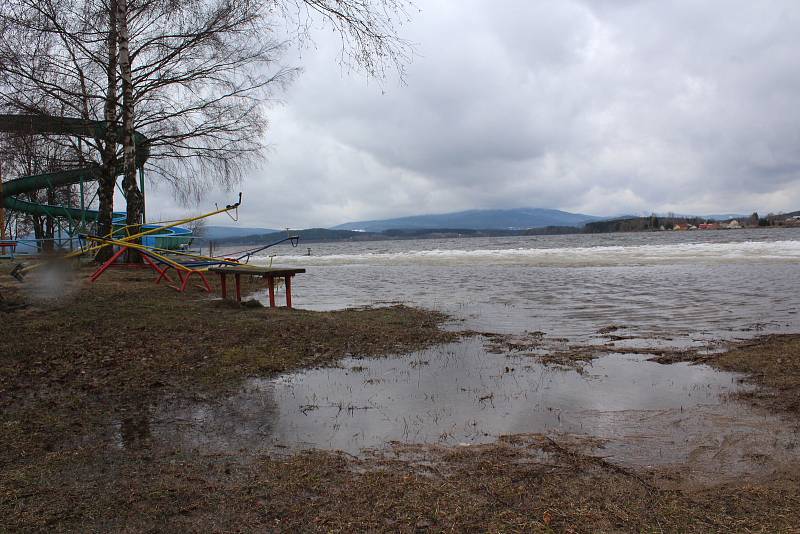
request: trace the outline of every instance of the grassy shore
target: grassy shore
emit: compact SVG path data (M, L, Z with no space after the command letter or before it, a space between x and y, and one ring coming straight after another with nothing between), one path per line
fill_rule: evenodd
M608 531L790 531L800 524L800 477L797 472L773 473L768 477L702 488L677 489L661 482L670 475L663 471L629 471L592 455L596 444L586 439L509 436L493 444L474 447L402 446L361 458L320 451L283 455L236 451L215 454L147 445L131 449L120 445L108 430L134 420L160 399L170 396L221 396L236 389L247 376L268 376L303 367L334 364L345 355L375 356L408 351L453 339L457 335L439 329L446 316L405 307L318 312L233 305L209 300L199 292L180 294L152 283L144 272L113 270L92 286L85 282L85 272L78 280L60 279L45 292L35 290L34 280L22 285L7 276L1 277L3 336L0 345L0 531L316 531ZM765 338L710 361L714 366L751 373L762 387L751 399L765 409L779 408L795 418L800 368L800 336Z

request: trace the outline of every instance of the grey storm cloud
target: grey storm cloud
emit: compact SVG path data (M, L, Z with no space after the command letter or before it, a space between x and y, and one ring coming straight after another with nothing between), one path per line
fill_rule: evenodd
M249 225L302 227L334 225L345 221L485 207L550 207L602 215L648 211L702 212L800 209L800 31L800 3L793 0L760 2L731 1L523 0L444 0L417 4L421 10L402 31L416 45L417 55L409 66L404 86L391 79L380 83L344 71L337 62L338 46L335 37L322 31L296 61L305 70L283 96L284 104L273 109L267 163L246 178L242 222Z

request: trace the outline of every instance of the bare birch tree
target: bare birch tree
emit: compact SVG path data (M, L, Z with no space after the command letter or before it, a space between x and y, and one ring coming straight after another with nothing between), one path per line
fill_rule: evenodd
M115 11L100 1L74 4L63 1L45 1L39 2L9 2L0 9L0 24L8 30L0 34L0 106L4 111L36 115L59 114L91 121L104 119L111 127L95 130L95 136L78 143L80 157L71 165L97 169L92 175L98 179L99 216L95 233L103 235L111 231L114 191L117 163L116 122L117 112L116 32Z
M117 37L119 70L122 83L122 119L123 175L122 186L127 205L127 224L133 227L133 233L138 233L138 224L142 222L142 216L143 204L142 193L136 183L136 147L134 141L134 91L132 79L132 69L130 51L130 35L128 27L128 0L114 0L116 4Z
M115 178L122 160L129 224L141 221L142 197L136 182L134 129L148 137L148 175L168 182L185 197L198 196L209 183L235 184L250 165L262 156L267 117L264 105L298 70L281 66L278 59L286 43L275 39L275 27L289 24L296 39L308 40L311 26L323 21L341 37L341 62L380 78L390 67L401 72L410 55L410 46L397 35L412 5L404 0L138 0L6 0L0 7L0 107L17 112L40 113L29 100L46 100L67 113L90 120L104 120L107 127L87 144L85 160L97 164L100 187L100 234L110 229Z
M106 21L105 50L106 54L105 71L106 79L103 118L107 127L103 141L98 148L102 155L102 164L98 184L98 200L99 206L97 233L102 236L108 235L112 230L114 188L116 183L117 161L117 129L111 126L117 123L117 104L118 100L117 89L118 84L117 67L117 22L116 15L117 11L112 0L108 0L104 10L99 13L101 20ZM97 253L97 261L106 261L112 254L110 247L103 247ZM88 95L84 95L84 100L88 99Z

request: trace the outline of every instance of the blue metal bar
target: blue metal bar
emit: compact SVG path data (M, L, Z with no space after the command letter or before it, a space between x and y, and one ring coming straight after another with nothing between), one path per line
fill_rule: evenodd
M252 255L271 247L278 245L287 241L291 241L292 247L297 247L299 242L299 235L290 236L270 244L260 247L254 249L250 249L238 252L233 254L242 254L234 259L241 261L247 258L247 262Z

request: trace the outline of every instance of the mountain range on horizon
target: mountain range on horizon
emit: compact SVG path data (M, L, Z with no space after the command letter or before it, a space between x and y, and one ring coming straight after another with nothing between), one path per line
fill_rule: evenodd
M564 226L581 227L590 222L630 217L639 217L644 215L629 215L599 216L542 208L514 208L510 209L476 209L446 213L409 216L404 217L350 222L331 227L336 230L349 230L369 232L379 232L400 229L436 229L441 228L487 230L515 230L553 226ZM719 220L746 217L740 214L712 214L698 217ZM694 217L694 215L676 215L678 217ZM660 218L666 215L657 214Z
M588 222L604 219L602 217L543 208L514 208L512 209L476 209L446 213L409 216L396 218L349 222L332 227L332 229L374 232L397 229L459 228L460 229L520 229L551 226L582 226Z
M280 230L266 228L254 227L224 226L220 225L208 225L202 228L202 237L213 240L218 239L226 239L242 237L254 235L259 235L276 233Z
M510 209L474 209L447 213L419 215L393 218L348 222L328 228L334 230L345 230L365 232L381 232L389 230L457 229L474 230L520 230L553 226L574 227L579 228L590 222L615 219L649 216L649 213L608 216L597 216L554 209L538 208L514 208ZM204 230L204 236L209 239L227 239L276 233L280 230L257 227L217 226L207 226ZM696 216L708 219L723 220L748 217L742 214L727 213ZM690 218L697 215L673 214L677 217ZM659 217L664 217L668 214L655 213Z

